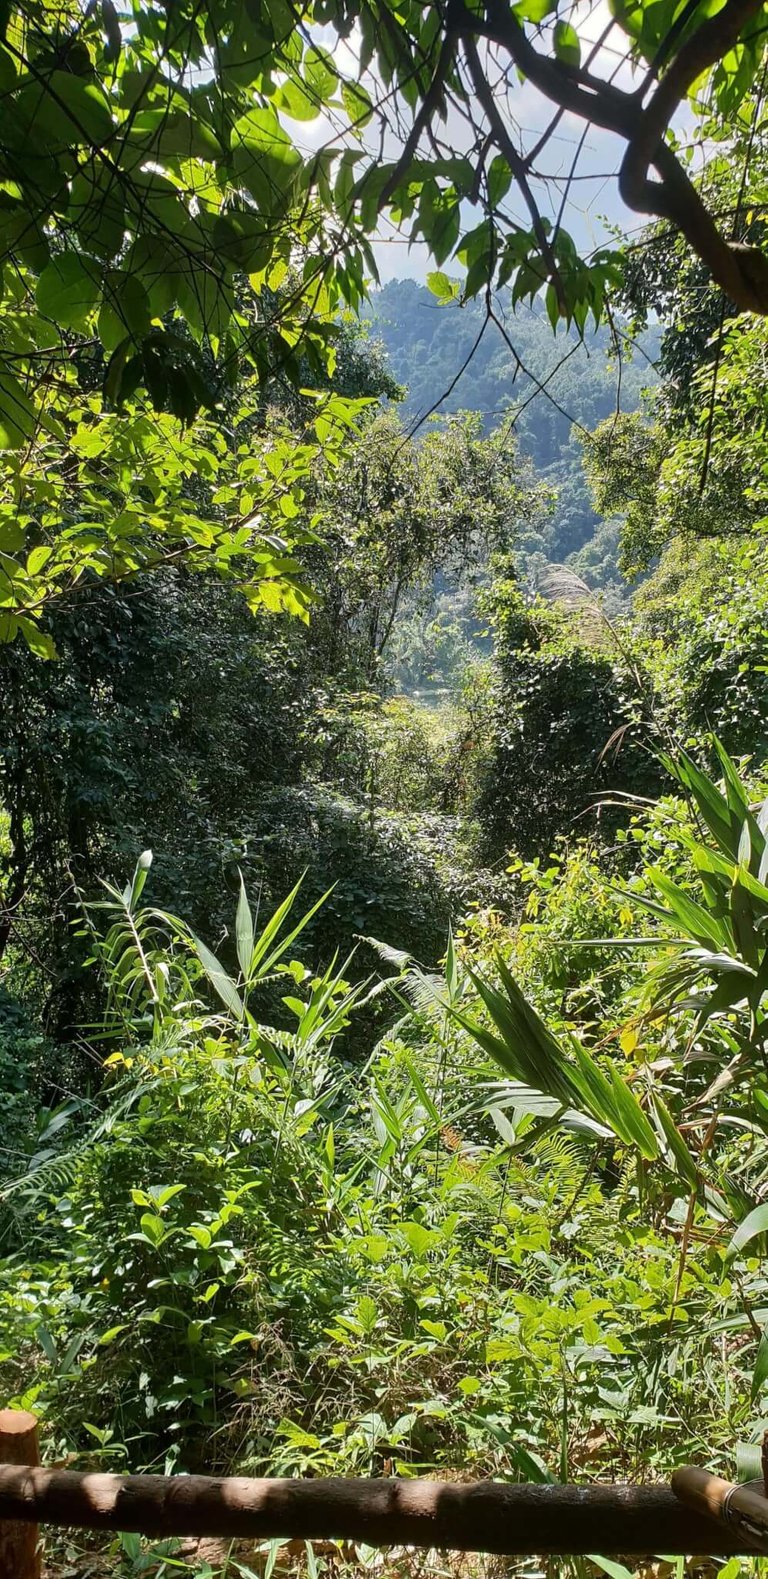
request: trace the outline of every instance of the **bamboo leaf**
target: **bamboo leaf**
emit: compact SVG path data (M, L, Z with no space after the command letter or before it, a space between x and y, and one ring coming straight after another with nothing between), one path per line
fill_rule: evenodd
M244 1007L235 984L211 950L192 933L192 942L205 974L219 997L233 1016L238 1020L243 1020L245 1015Z
M751 1383L751 1401L754 1402L768 1376L768 1324L764 1329L760 1339L756 1361Z
M135 910L146 882L153 859L152 850L144 850L138 859L131 886L129 905L131 912Z
M727 1248L725 1255L726 1265L730 1264L741 1251L756 1237L768 1231L768 1203L763 1203L752 1210L737 1228Z
M506 988L506 998L471 971L470 976L500 1035L494 1036L468 1017L454 1012L455 1016L485 1050L515 1079L557 1101L561 1108L587 1114L610 1134L614 1134L626 1144L637 1146L643 1156L651 1161L658 1156L658 1142L651 1126L633 1092L614 1069L608 1077L579 1044L573 1043L576 1063L572 1063L522 993L502 960L496 960Z
M248 901L242 872L239 872L240 888L236 914L236 945L238 960L244 978L247 978L253 953L254 937L252 917Z
M684 930L698 942L713 948L729 948L733 941L727 926L697 903L681 888L656 867L650 867L648 875L669 906L674 918Z
M458 963L456 956L452 929L449 924L445 964L445 975L449 998L455 998L459 982Z
M637 1146L644 1158L654 1160L658 1157L659 1151L657 1140L652 1127L638 1099L628 1084L612 1065L610 1072L610 1077L614 1107L617 1121L617 1131L626 1142Z
M739 838L737 849L737 858L740 862L744 859L748 865L753 857L760 858L765 850L765 835L758 819L754 815L750 807L748 794L735 765L717 737L713 737L712 743L723 770L727 800L733 819L740 821Z
M699 1176L696 1164L683 1138L662 1099L658 1094L654 1094L653 1102L660 1129L674 1159L679 1175L692 1190L698 1189Z
M303 880L303 875L273 913L254 945L248 971L249 979L253 976L263 956L269 948L283 921L289 913L299 891Z
M741 821L734 818L727 801L717 787L686 753L681 752L675 760L661 753L662 763L670 774L690 792L711 834L727 855L736 858Z

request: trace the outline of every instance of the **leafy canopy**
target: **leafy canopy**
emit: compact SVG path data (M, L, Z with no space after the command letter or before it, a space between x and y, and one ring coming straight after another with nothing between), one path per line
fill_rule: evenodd
M554 226L541 211L547 176L541 162L564 112L615 133L626 143L619 184L626 202L672 223L739 307L768 309L765 259L758 247L725 235L674 149L669 125L686 98L693 106L696 131L712 142L735 119L748 152L761 114L761 0L728 0L719 9L671 0L616 5L610 44L635 72L631 89L600 74L600 49L587 50L579 11L553 0L396 6L382 0L180 3L164 8L27 1L4 10L0 33L0 448L9 451L0 545L0 639L23 633L41 651L51 650L37 620L47 600L87 572L132 575L171 552L192 562L204 547L219 570L257 551L240 579L261 589L254 601L304 612L307 599L294 565L296 498L242 489L250 507L200 510L183 452L167 491L145 480L159 450L174 468L171 428L146 426L147 411L190 424L201 409L212 419L202 436L205 471L222 429L240 431L233 390L252 411L274 376L317 387L332 373L340 308L359 307L375 263L370 242L386 220L425 240L436 263L433 287L447 301L457 289L442 267L452 259L466 269L464 296L483 294L493 315L492 289L509 283L514 302L544 291L550 317L583 325L603 313L606 292L618 279L617 254L608 249L583 259L562 225L571 178L565 182ZM524 148L509 84L515 74L553 105L555 115L533 147ZM122 412L131 437L117 437L109 415ZM313 439L323 445L334 435L322 414ZM747 159L736 206L750 201Z
M729 0L719 9L672 0L617 5L611 25L611 81L600 75L597 46L587 55L578 11L555 0L394 6L387 0L244 3L220 0L203 8L187 0L168 8L60 5L55 10L30 0L6 11L0 50L0 259L3 264L0 430L6 445L21 447L72 374L71 335L83 336L83 355L95 362L106 400L117 405L141 385L156 406L186 418L221 395L217 381L242 356L260 372L306 355L321 367L339 302L360 304L367 271L376 272L368 240L385 212L425 239L439 266L453 256L467 266L467 295L512 279L517 298L533 294L546 282L552 318L598 316L616 266L606 253L583 261L559 221L553 226L540 213L541 158L554 127L523 151L507 83L513 70L562 112L615 132L627 143L619 184L630 205L672 220L741 307L768 308L768 272L758 248L735 248L721 233L666 136L672 117L687 97L710 136L720 123L760 113L750 94L762 62L761 0ZM615 83L615 48L637 70L631 91ZM440 128L450 107L461 121L448 137ZM519 198L528 212L524 224L511 214ZM276 313L273 294L288 282ZM381 157L400 141L399 158ZM451 291L438 273L438 294Z

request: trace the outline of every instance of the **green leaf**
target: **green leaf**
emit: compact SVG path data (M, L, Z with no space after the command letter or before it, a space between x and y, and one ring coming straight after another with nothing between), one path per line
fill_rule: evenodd
M759 879L753 876L746 866L734 869L734 884L740 885L755 899L759 901L760 907L760 913L764 915L768 912L768 887Z
M206 975L217 994L230 1012L239 1022L245 1018L245 1010L235 984L211 950L200 940L192 935L193 945Z
M553 32L553 45L556 57L565 64L578 67L581 60L581 50L578 36L572 24L560 19L555 25Z
M191 113L185 108L175 108L170 111L164 106L142 110L133 116L129 136L130 146L135 148L137 153L171 165L182 160L198 159L214 161L222 157L222 146L213 131L197 113ZM125 151L121 152L121 160L125 163Z
M537 1453L531 1451L521 1444L516 1442L510 1442L508 1450L513 1461L524 1476L526 1480L536 1484L556 1484L556 1478Z
M440 1236L416 1221L408 1221L400 1224L400 1232L417 1260L423 1260Z
M86 250L103 259L112 259L122 246L126 225L124 200L118 183L102 171L89 169L78 173L72 183L69 210L69 214L80 241Z
M300 1447L317 1448L321 1446L320 1439L289 1420L283 1418L277 1428L277 1434L289 1441L292 1445Z
M653 1101L660 1128L672 1154L680 1176L692 1190L698 1189L699 1177L696 1164L685 1142L661 1097L656 1092L653 1097Z
M670 879L659 868L649 867L647 873L656 888L666 900L670 908L671 916L687 934L699 943L716 951L721 948L728 950L732 947L732 938L726 925L697 903L681 888Z
M768 1231L768 1202L754 1208L737 1228L727 1248L725 1255L726 1265L730 1264L741 1251L756 1237Z
M497 964L505 989L504 997L471 971L470 976L500 1033L500 1038L491 1036L472 1021L454 1011L454 1015L510 1074L548 1096L556 1098L564 1107L586 1112L627 1144L636 1146L649 1161L658 1156L658 1144L652 1128L636 1097L614 1068L606 1075L581 1045L573 1041L576 1064L572 1063L523 995L502 959L497 957Z
M213 229L213 239L217 254L221 259L242 268L245 272L252 273L266 267L270 261L274 247L274 236L261 217L250 210L244 209L228 209L216 219Z
M412 1061L406 1057L405 1061L412 1082L420 1102L436 1129L441 1125L441 1116L437 1107L427 1091L419 1074Z
M10 373L0 369L0 450L20 448L34 434L38 412L19 381Z
M589 1110L598 1121L608 1126L627 1145L636 1146L647 1160L654 1160L658 1155L658 1142L651 1126L636 1097L613 1066L607 1076L580 1044L575 1043L574 1048L579 1067L581 1091Z
M160 1217L152 1213L144 1213L140 1220L140 1226L145 1236L156 1246L164 1240L168 1231Z
M113 0L101 0L101 17L106 39L104 54L106 60L112 63L119 59L122 47L122 34L118 15Z
M24 615L18 614L16 618L17 627L23 636L30 651L36 656L45 660L53 660L58 656L55 644L51 635L41 630L39 626L31 619Z
M751 1385L751 1400L753 1404L768 1377L768 1325L766 1325L760 1339Z
M247 979L250 968L254 943L253 923L242 872L239 872L240 888L236 914L236 945L238 960L243 976Z
M192 270L181 276L177 293L179 305L191 327L198 329L202 335L220 340L225 333L230 321L234 304L234 298L231 288L221 274L209 266Z
M371 1334L375 1328L378 1316L377 1308L374 1300L368 1295L363 1295L357 1304L356 1313L359 1322L365 1334Z
M497 967L502 975L506 997L470 971L470 976L502 1039L492 1038L485 1044L490 1051L494 1041L498 1050L491 1053L512 1076L557 1099L565 1106L575 1102L578 1107L581 1093L562 1051L530 1004L526 1000L503 962L497 958Z
M318 46L311 46L306 52L302 65L303 73L308 89L322 100L327 101L335 91L339 78L331 55L324 49Z
M276 89L273 98L273 102L276 108L292 118L302 121L310 121L316 119L320 112L321 103L316 95L310 95L296 82L288 81Z
M295 179L301 165L301 157L281 125L273 110L260 108L251 110L237 121L233 129L232 144L234 163L237 176L256 201L264 215L285 213L293 200Z
M52 259L40 276L37 284L36 301L39 311L60 326L77 330L85 330L100 299L101 287L101 270L96 260L74 252L66 252Z
M127 1324L120 1324L108 1329L98 1337L98 1342L99 1346L108 1346L121 1333L127 1329Z
M517 1137L515 1129L501 1109L497 1107L490 1107L489 1114L500 1137L505 1145L513 1145Z
M252 974L257 964L261 976L268 975L277 962L290 948L331 894L332 889L328 889L310 908L292 928L286 936L276 944L265 958L266 941L268 933L270 943L279 929L285 915L291 907L300 886L301 879L288 898L278 910L255 944L251 966Z
M621 1563L596 1554L589 1554L588 1559L612 1579L635 1579L635 1575Z
M750 810L748 794L733 761L717 737L713 735L712 744L722 767L728 805L735 818L743 825L756 828L761 849L763 841L758 825Z
M188 1232L196 1243L204 1250L210 1249L213 1237L209 1228L204 1225L196 1224L188 1226Z
M203 239L202 231L190 221L190 216L179 187L166 175L154 169L130 169L130 182L125 184L125 201L132 225L140 230L159 230L168 242L181 241L187 254L200 249Z
M373 114L373 105L367 90L359 83L344 82L341 87L341 96L347 116L356 128L361 128L368 124Z
M114 132L115 126L107 99L96 83L75 73L57 69L49 73L43 81L26 79L3 107L3 134L6 130L5 115L14 121L14 144L23 147L26 143L56 155L68 148L84 144L102 145Z
M502 155L498 154L492 159L487 171L487 184L489 201L492 207L496 207L502 200L508 191L512 181L512 173L509 165Z
M17 519L7 518L0 523L0 552L4 555L16 555L23 548L26 538L26 529ZM34 549L27 559L27 573L34 574L35 567L31 562ZM46 554L50 554L49 548ZM45 564L45 559L41 562Z
M106 351L111 354L127 340L135 346L143 339L150 330L152 318L149 298L140 278L121 270L112 270L105 278L105 295L98 321L99 337Z
M139 855L129 892L128 903L132 912L137 906L145 885L153 859L152 851L148 848ZM172 1193L177 1193L183 1186L171 1186ZM160 1202L156 1204L164 1204Z
M452 279L442 271L434 271L427 274L426 281L429 290L443 303L455 301L460 293L460 284L458 280Z
M513 9L516 15L522 20L538 24L557 7L557 0L518 0Z
M760 959L760 940L755 929L755 921L752 901L740 879L747 873L739 872L733 885L730 897L730 917L738 954L751 967L756 970Z
M439 199L435 204L429 226L424 231L436 262L441 265L454 251L460 235L461 207L459 200L440 193ZM424 206L420 205L420 219ZM455 295L459 294L459 282Z
M711 834L727 855L736 861L741 830L741 818L734 817L727 801L717 787L686 753L681 752L674 759L660 752L660 760L669 773L691 793Z
M460 981L458 960L456 954L452 927L449 922L445 962L445 979L449 997L452 1001L456 997Z
M615 1067L611 1066L609 1076L612 1092L617 1133L629 1144L635 1145L647 1160L655 1160L659 1154L658 1143L650 1122L634 1092Z
M66 71L53 71L48 79L47 88L50 96L65 106L71 124L78 138L82 135L96 144L103 144L116 129L107 98L99 86L93 81Z

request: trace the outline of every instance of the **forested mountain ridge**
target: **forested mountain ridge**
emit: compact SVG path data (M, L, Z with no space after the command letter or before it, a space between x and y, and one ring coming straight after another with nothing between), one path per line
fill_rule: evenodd
M427 287L407 279L394 281L372 294L366 316L386 349L394 376L404 387L403 415L411 429L432 415L468 410L479 415L485 432L501 427L510 433L534 465L538 477L556 491L551 513L539 530L522 533L518 548L522 563L535 575L537 562L576 560L576 567L592 587L614 586L614 596L622 597L616 560L617 528L600 520L584 477L579 433L590 432L616 412L635 412L659 380L655 366L660 331L648 328L634 343L619 317L616 335L607 324L579 335L561 328L555 335L541 304L512 309L508 293L502 293L496 307L500 322L487 321L483 302L439 301Z

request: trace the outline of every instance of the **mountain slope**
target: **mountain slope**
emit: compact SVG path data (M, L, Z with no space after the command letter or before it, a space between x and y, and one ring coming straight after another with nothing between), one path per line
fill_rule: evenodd
M615 410L634 411L642 403L643 391L654 386L655 334L647 335L631 357L629 344L623 340L620 360L612 352L610 329L602 327L583 341L561 329L555 336L543 310L502 307L499 324L486 322L483 302L440 304L428 289L411 280L392 282L371 297L371 329L386 347L395 377L407 388L403 412L415 425L436 410L442 415L464 409L480 412L488 432L506 421L540 476L558 491L552 518L541 533L532 534L520 547L524 563L532 574L543 560L557 563L579 554L579 569L591 586L606 586L619 578L615 563L617 530L613 524L601 523L593 510L582 472L579 431L592 429Z

